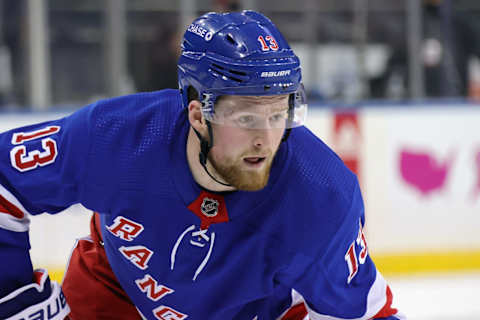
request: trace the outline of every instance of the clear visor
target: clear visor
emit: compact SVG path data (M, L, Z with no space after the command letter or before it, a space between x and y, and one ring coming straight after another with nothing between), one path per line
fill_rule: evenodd
M290 94L267 96L222 95L215 104L214 108L209 107L207 102L202 110L205 118L213 123L224 126L237 127L249 129L267 129L280 128L285 129L304 125L308 108L305 91L302 84L297 91Z

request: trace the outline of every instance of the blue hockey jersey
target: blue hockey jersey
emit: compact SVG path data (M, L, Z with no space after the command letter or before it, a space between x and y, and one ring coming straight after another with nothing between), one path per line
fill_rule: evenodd
M304 300L310 319L370 319L374 317L402 319L391 306L391 295L386 283L370 258L362 230L365 221L362 199L356 178L324 143L304 127L294 128L286 144L282 143L274 161L268 185L262 191L217 193L202 189L193 178L186 159L186 146L189 122L177 90L166 90L99 101L61 119L12 130L0 135L0 259L11 263L0 265L0 297L31 281L32 268L28 254L28 215L59 212L77 202L100 214L102 239L109 262L122 287L143 316L148 319L196 319L225 320L280 319L292 305Z

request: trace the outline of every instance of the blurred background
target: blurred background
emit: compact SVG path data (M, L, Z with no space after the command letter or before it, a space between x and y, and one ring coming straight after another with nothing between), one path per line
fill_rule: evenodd
M182 33L195 17L209 11L258 10L271 18L300 57L310 107L307 126L338 153L344 161L359 177L365 201L370 254L393 287L398 307L412 319L479 319L480 309L477 299L480 295L480 112L480 1L475 0L177 0L0 0L0 131L63 116L98 99L137 92L177 87L176 65ZM80 206L73 206L66 214L34 216L31 231L32 257L35 265L47 267L60 281L74 239L88 233L89 212Z
M177 86L175 66L179 50L179 39L193 18L208 11L226 11L246 9L256 9L270 17L302 59L305 84L312 102L331 103L349 103L368 100L395 100L448 97L480 100L480 45L478 39L480 35L480 2L473 0L262 0L93 0L72 1L52 0L0 0L0 105L8 109L50 108L82 105L97 98Z

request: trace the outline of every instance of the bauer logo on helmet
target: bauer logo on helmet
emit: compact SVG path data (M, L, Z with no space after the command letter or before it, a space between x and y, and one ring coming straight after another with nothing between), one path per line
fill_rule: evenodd
M287 76L291 74L291 70L282 70L280 71L274 71L266 72L262 72L261 75L262 78L267 77L282 77Z

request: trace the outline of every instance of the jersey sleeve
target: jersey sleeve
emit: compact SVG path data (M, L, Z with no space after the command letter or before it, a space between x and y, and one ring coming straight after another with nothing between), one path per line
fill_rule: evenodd
M92 106L87 106L67 117L52 121L32 125L7 131L0 135L0 194L3 199L2 203L11 214L18 216L23 212L35 215L43 212L56 213L79 201L84 187L83 182L88 166L87 162L89 146L89 123Z
M33 283L33 271L29 253L30 246L28 234L29 226L29 216L45 212L52 213L60 212L71 205L82 201L85 186L84 179L89 166L88 162L89 144L89 125L92 106L87 106L67 117L52 121L40 123L11 130L0 134L0 261L4 262L0 266L0 298L4 297L18 288Z
M170 136L170 124L180 108L178 91L174 90L162 91L130 95L102 100L87 106L64 118L14 129L0 134L0 261L5 262L0 265L0 299L31 283L33 271L28 251L30 247L28 234L29 226L29 216L44 213L57 213L76 203L82 204L85 208L107 214L116 208L121 208L129 199L123 195L143 194L145 182L148 178L153 186L157 181L146 168L151 167L164 143L162 139Z
M305 269L293 281L294 292L300 294L303 298L310 320L359 319L405 319L396 309L392 308L392 293L385 280L377 269L374 263L368 254L368 249L363 230L365 221L363 203L358 184L355 188L351 205L344 208L338 206L338 210L345 210L338 216L342 217L337 229L332 230L332 238L327 247L322 250Z

